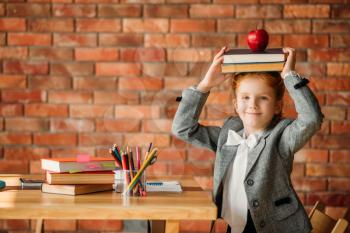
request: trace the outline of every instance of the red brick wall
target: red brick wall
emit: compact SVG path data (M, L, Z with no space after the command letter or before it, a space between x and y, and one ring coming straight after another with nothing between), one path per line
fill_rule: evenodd
M321 199L329 206L328 212L336 217L342 216L345 206L350 206L350 48L350 8L347 0L159 0L3 0L0 4L0 84L1 91L0 116L0 173L40 173L39 159L43 157L60 157L86 153L95 156L105 156L110 144L147 146L151 140L160 150L159 162L151 169L154 174L195 174L204 188L211 189L214 154L201 149L192 147L171 136L170 128L177 105L175 98L185 88L198 82L205 72L213 54L223 45L231 47L246 47L245 40L247 32L257 27L264 27L271 35L270 47L290 46L297 48L297 71L311 79L311 86L321 103L325 118L322 130L296 155L293 176L293 182L305 206L312 206L316 200ZM233 112L230 103L231 96L226 85L213 90L201 118L207 123L220 124L225 116ZM63 230L67 231L104 229L112 231L121 227L119 221L95 223L71 220L67 221L46 221L47 230ZM24 230L31 226L28 220L0 221L0 229ZM207 222L185 222L180 225L183 232L206 231L209 226ZM285 116L296 116L288 96L285 105Z

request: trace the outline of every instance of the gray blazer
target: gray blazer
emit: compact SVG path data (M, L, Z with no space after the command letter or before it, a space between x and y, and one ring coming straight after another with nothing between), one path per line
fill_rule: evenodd
M248 157L248 162L245 180L245 190L247 194L249 208L255 226L258 232L275 233L297 233L310 232L311 225L307 215L292 185L290 177L293 165L294 153L303 147L306 143L321 127L323 116L316 98L306 85L296 89L294 85L300 82L301 78L295 74L289 74L284 81L286 87L295 104L296 110L298 114L297 119L283 119L265 131L257 146L250 151ZM204 126L198 123L199 116L209 94L200 92L194 89L185 89L182 94L182 98L175 116L172 127L173 134L183 140L195 145L205 147L216 152L214 171L213 197L218 209L218 217L220 217L221 211L223 181L229 166L235 158L238 146L225 145L229 129L238 132L242 137L243 131L243 123L238 117L231 117L226 120L222 127L210 126Z

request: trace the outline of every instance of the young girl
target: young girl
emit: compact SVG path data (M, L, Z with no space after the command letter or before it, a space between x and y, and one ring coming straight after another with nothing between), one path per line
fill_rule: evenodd
M211 89L230 77L220 75L220 68L226 48L224 47L215 57L204 78L196 88L190 88L183 91L182 98L173 122L172 131L178 137L195 145L206 147L216 152L214 171L213 197L218 209L218 217L222 217L229 225L227 232L238 233L264 232L269 233L297 233L310 232L311 226L307 215L292 185L290 177L292 170L294 153L301 149L312 136L320 129L323 118L319 105L315 97L306 85L308 81L302 78L294 71L295 65L295 51L291 48L282 49L288 56L282 73L270 72L243 73L235 74L232 79L234 95L233 105L239 117L229 117L224 123L222 127L204 126L198 123L198 119ZM286 88L294 102L298 115L296 120L284 119L281 116L284 88Z

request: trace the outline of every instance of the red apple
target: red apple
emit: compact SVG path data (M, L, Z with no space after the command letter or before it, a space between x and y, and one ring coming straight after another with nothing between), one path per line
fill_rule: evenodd
M268 44L269 36L267 32L263 29L255 29L257 30L250 31L247 38L247 42L250 49L254 52L260 52L264 51Z

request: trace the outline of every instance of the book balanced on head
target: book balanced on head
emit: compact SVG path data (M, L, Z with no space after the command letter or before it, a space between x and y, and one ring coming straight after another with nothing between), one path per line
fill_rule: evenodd
M250 49L231 49L224 53L224 58L223 63L221 67L222 69L222 73L250 72L278 71L282 71L284 65L285 59L285 55L283 52L282 48L270 48L272 49L267 49L263 51L258 52L254 52Z

